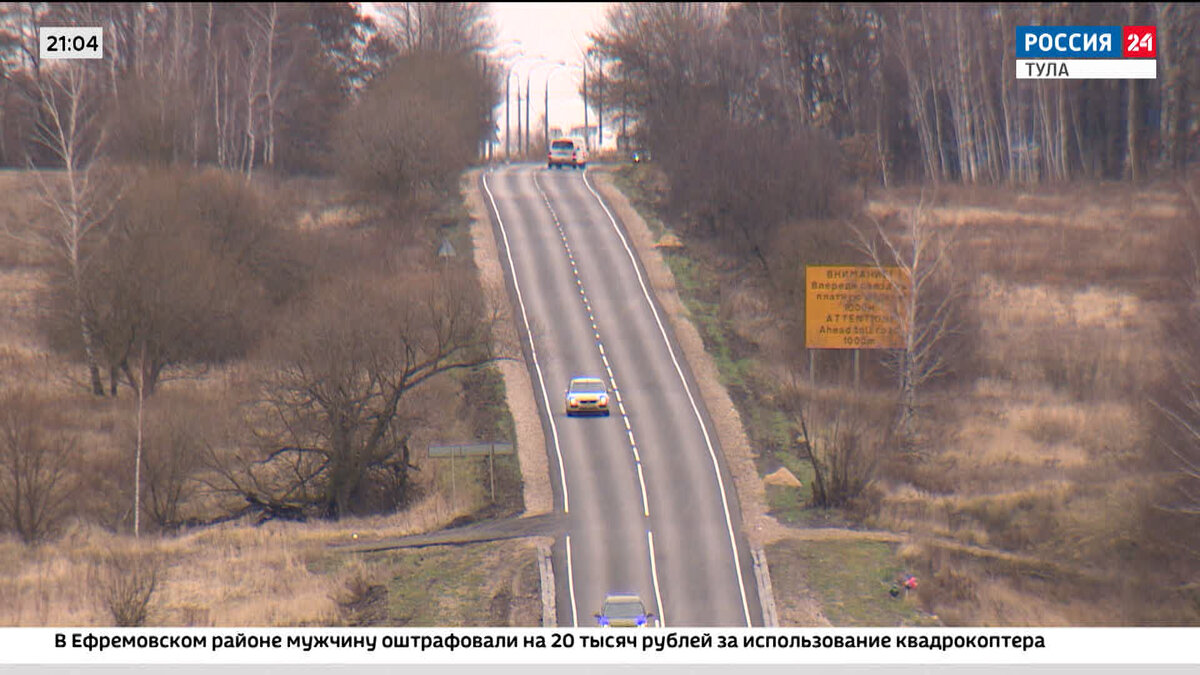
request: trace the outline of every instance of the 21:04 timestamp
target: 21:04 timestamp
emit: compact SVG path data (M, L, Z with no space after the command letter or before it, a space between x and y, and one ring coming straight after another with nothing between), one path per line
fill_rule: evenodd
M39 27L40 58L45 59L103 59L103 29L99 27Z

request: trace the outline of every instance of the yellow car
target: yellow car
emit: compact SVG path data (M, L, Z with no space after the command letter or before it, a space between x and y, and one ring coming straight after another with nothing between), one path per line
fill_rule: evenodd
M600 627L646 627L654 615L646 612L643 602L639 596L631 594L610 594L605 597L600 612L594 615Z
M571 380L565 395L566 402L565 411L568 416L584 413L609 414L609 393L604 381L598 378L586 377L576 377Z

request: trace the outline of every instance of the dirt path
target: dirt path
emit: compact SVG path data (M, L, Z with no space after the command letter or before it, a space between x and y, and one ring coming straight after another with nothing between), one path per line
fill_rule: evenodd
M372 552L396 549L438 545L479 543L506 539L536 537L548 537L548 545L564 532L566 524L566 515L559 513L548 513L543 515L481 522L461 527L455 527L401 537L367 541L343 542L330 546L336 549L357 552Z

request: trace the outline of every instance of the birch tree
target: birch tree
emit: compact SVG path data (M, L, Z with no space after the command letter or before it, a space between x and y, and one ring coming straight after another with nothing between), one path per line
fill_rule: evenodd
M69 288L72 310L81 340L93 395L104 396L97 358L94 319L85 302L85 285L92 244L103 238L107 219L120 192L111 175L98 168L104 141L104 129L98 125L87 68L79 64L70 64L59 71L42 77L39 89L42 100L42 122L36 132L36 140L60 162L63 170L61 178L36 171L41 199L51 215L46 227L19 234L6 229L8 235L51 252L63 267Z
M887 280L890 290L869 299L891 316L899 328L903 346L886 357L886 364L896 373L900 399L899 430L902 441L908 449L916 449L916 427L921 389L933 380L950 372L959 346L957 342L965 327L964 304L967 289L953 274L951 255L954 242L953 235L944 233L934 227L925 212L924 198L904 216L900 228L889 232L879 221L873 220L871 229L854 228L858 248Z

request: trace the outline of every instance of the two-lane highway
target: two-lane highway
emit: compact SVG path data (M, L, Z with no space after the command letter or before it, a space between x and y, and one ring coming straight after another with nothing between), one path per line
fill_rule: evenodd
M558 507L568 513L568 533L555 547L559 625L594 625L593 616L607 592L637 593L666 626L758 626L761 616L746 548L737 530L739 522L735 493L697 390L661 312L657 309L623 228L600 198L583 172L517 165L481 176L515 303L537 398L542 411ZM571 376L592 375L606 379L615 394L610 417L565 417L563 392Z

